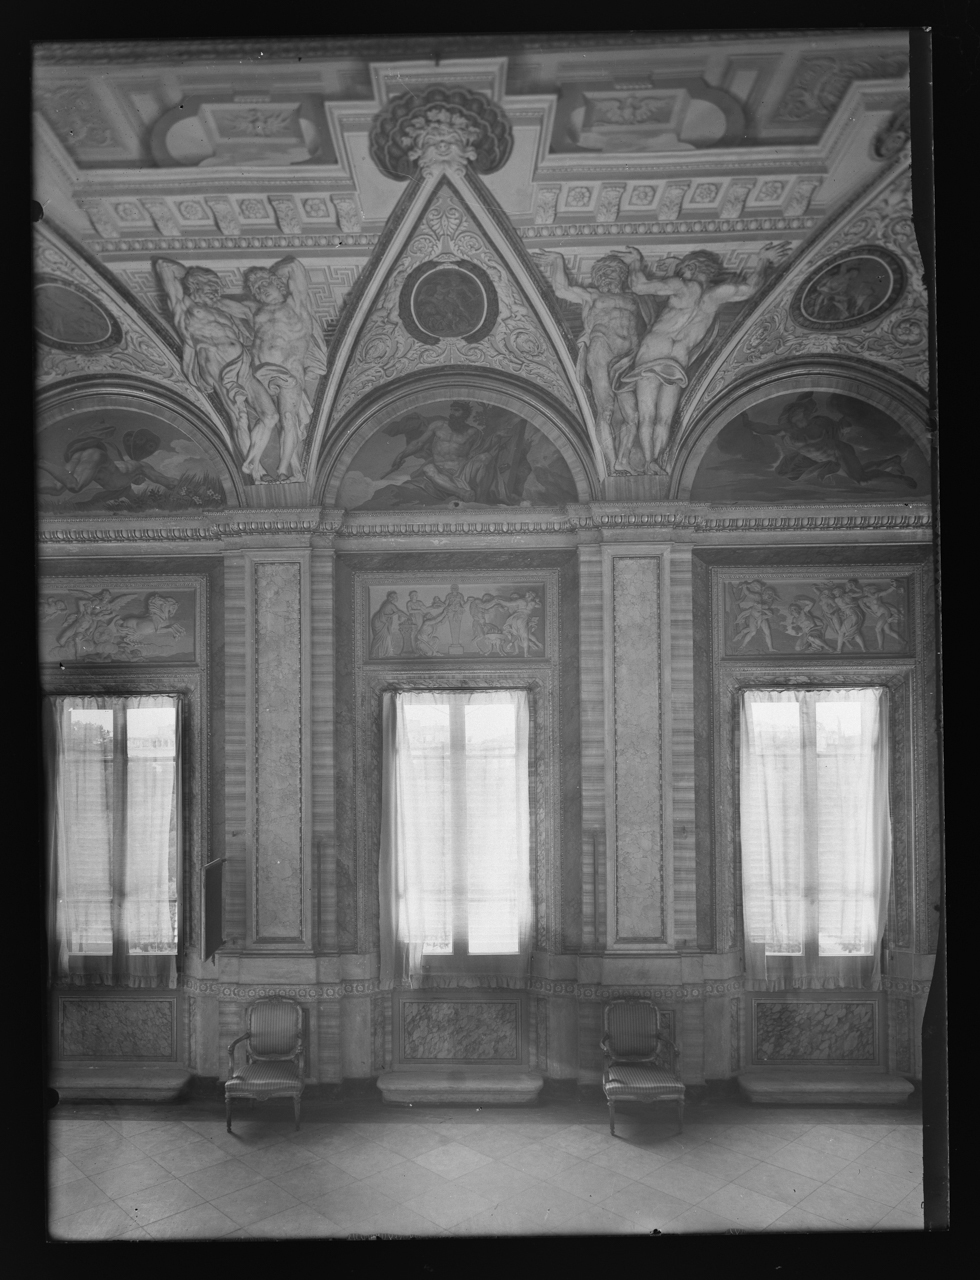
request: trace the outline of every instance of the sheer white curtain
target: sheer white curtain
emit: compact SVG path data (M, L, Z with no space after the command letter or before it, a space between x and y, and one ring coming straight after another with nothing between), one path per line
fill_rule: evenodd
M504 982L522 983L530 948L532 908L529 861L528 747L528 703L525 691L482 690L459 692L410 692L384 695L382 827L380 856L381 974L385 987L420 985L425 967L473 968Z
M740 766L740 823L743 915L747 979L756 989L880 987L880 946L886 918L891 866L891 834L888 799L887 695L880 687L813 690L751 690L742 699Z
M54 900L52 954L55 981L83 985L176 986L177 874L179 811L179 698L150 695L124 698L65 696L49 700L49 801L50 881Z

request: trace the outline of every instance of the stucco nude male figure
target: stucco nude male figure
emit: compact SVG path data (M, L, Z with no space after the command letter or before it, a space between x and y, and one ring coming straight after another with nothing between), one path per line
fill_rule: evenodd
M579 379L590 384L598 413L597 430L600 447L609 473L635 471L629 461L632 444L636 436L636 408L633 396L620 397L620 406L626 425L622 430L618 450L612 428L612 421L617 399L612 380L612 366L621 361L628 361L637 350L644 323L641 305L629 288L630 270L620 258L608 255L598 260L592 268L590 286L573 285L569 282L563 257L557 252L542 252L540 256L555 260L554 288L556 296L581 305L584 331L580 340Z
M211 269L194 266L186 269L181 263L165 258L155 258L155 270L167 296L174 325L183 340L182 368L187 380L205 394L215 391L232 419L236 442L244 455L249 449L249 408L259 400L269 400L265 389L253 378L248 348L251 337L251 313L244 304L223 295L220 277Z
M635 295L666 295L667 303L638 346L633 363L622 362L613 373L615 390L635 389L638 417L627 421L620 453L631 449L637 426L648 475L664 471L661 460L668 443L672 424L682 391L687 385L687 366L713 331L719 308L726 303L746 300L754 294L770 270L770 261L763 259L752 279L742 282L730 280L718 256L706 251L695 251L682 258L673 276L649 280L643 271L644 259L638 249L630 245L622 254L629 262L629 286Z
M243 279L250 298L246 304L251 312L254 334L251 350L255 376L267 391L267 403L261 406L242 469L256 480L265 479L260 460L277 425L280 429L280 454L277 479L289 481L304 480L299 451L313 410L305 389L305 379L326 373L326 347L309 298L307 275L301 263L288 256L269 269L259 267L247 269Z

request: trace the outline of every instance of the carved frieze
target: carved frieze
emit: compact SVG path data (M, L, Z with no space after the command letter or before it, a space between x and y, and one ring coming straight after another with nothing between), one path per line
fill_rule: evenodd
M546 628L549 586L553 594L554 583L535 574L518 574L505 578L482 576L479 580L450 582L447 578L414 578L396 585L389 579L375 580L366 575L362 582L356 622L366 662L465 660L550 658Z
M900 53L880 53L874 49L848 54L815 54L801 57L792 80L772 117L774 121L807 124L822 124L828 121L842 100L847 90L855 80L873 80L898 78L907 74L909 66L908 56Z
M111 578L70 577L41 579L39 590L39 661L65 666L116 663L193 664L200 660L203 620L198 589L193 580L163 577L125 579Z
M777 581L749 578L725 581L725 655L732 656L787 653L797 657L801 655L864 654L879 657L882 653L901 654L909 653L908 610L910 583L908 577L890 577L872 580L854 577L843 580L784 579Z
M507 269L454 190L445 185L438 190L377 299L375 308L363 327L335 403L334 413L339 416L369 391L406 374L441 366L456 365L496 369L525 379L548 391L577 413L576 400L550 342ZM428 301L433 323L418 326L426 336L421 342L406 326L403 316L403 291L411 278L419 281L409 300L415 322L415 293L446 286ZM485 306L484 320L469 330L469 309ZM495 301L498 315L488 332L483 332ZM413 278L412 273L431 263L428 274ZM446 331L454 328L467 330L460 337ZM446 323L462 308L455 324Z

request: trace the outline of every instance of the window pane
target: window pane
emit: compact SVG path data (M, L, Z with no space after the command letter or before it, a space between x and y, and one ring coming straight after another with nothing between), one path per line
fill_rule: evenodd
M516 954L518 950L518 904L519 834L515 818L518 802L516 768L516 708L506 704L474 704L465 707L466 797L466 849L468 948L470 954Z
M113 797L113 710L71 709L69 739L65 745L63 806L57 816L66 850L64 880L60 888L63 901L68 950L70 954L112 955Z
M816 836L818 869L818 949L821 956L871 956L875 949L877 904L874 847L874 703L853 700L816 702L817 759L815 763L818 820Z
M408 759L400 762L403 780L403 838L414 845L414 851L409 860L422 877L421 902L424 934L423 955L451 955L453 951L453 886L451 801L450 710L447 704L407 704L400 709Z
M124 884L123 925L129 954L165 955L177 953L177 836L176 709L171 706L126 709L126 858Z

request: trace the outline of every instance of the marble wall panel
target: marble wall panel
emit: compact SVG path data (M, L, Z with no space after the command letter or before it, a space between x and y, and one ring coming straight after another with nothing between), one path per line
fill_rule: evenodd
M778 1001L754 1000L753 1061L757 1064L800 1063L822 1063L877 1064L877 1004L872 1000Z
M110 1000L63 998L61 1002L60 1051L62 1057L72 1058L81 1057L127 1060L142 1059L175 1059L175 1000L115 999Z
M520 1007L518 1001L430 1001L420 1000L403 1000L401 1007L401 1061L408 1062L457 1061L516 1062L520 1053Z
M616 944L663 942L667 933L664 875L661 704L661 557L633 555L612 558L613 729L615 748L615 888L613 897Z
M257 939L300 939L303 931L302 803L300 564L271 562L255 564L255 767L256 801L254 888L254 924Z

